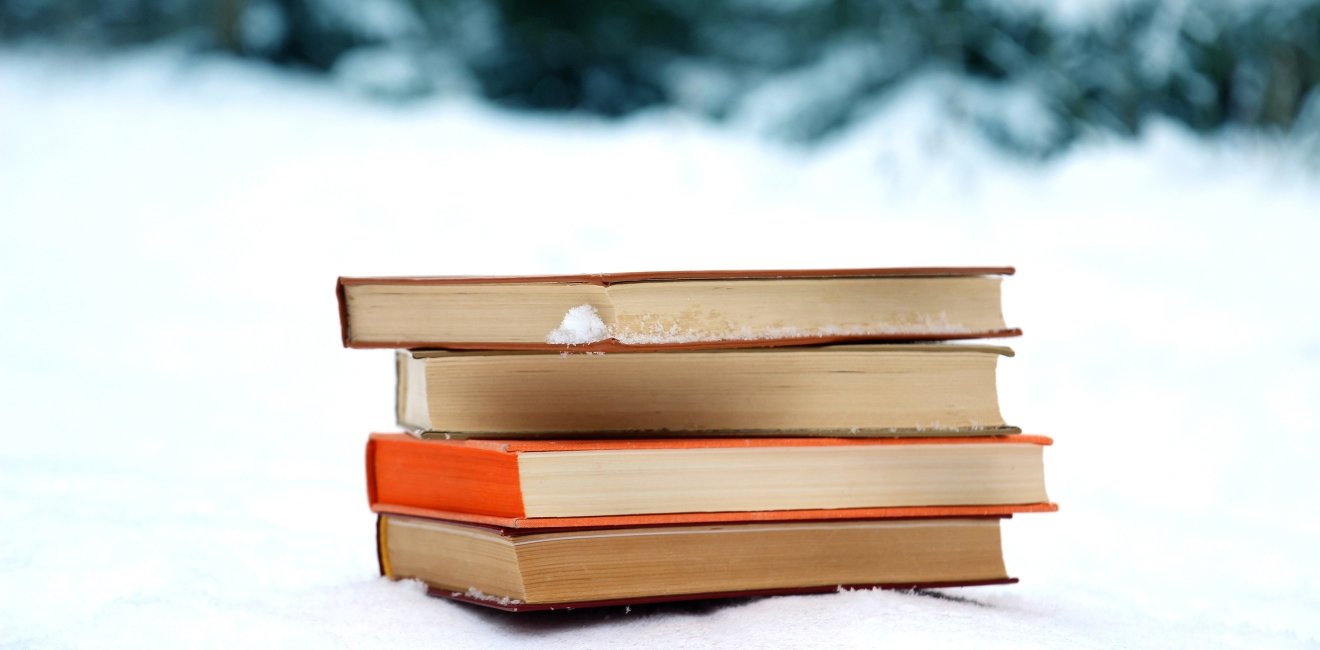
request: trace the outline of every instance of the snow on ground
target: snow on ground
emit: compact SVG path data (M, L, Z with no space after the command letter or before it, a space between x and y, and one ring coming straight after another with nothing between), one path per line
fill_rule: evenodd
M934 75L899 92L863 128L814 152L780 148L751 136L659 112L618 124L502 113L458 97L390 107L362 100L311 79L163 49L98 60L30 52L0 51L0 520L0 646L9 647L446 646L964 645L1012 647L1320 646L1320 511L1314 467L1320 451L1320 310L1315 297L1320 271L1320 184L1290 143L1242 136L1203 140L1157 123L1136 143L1097 140L1044 167L1017 164L982 147L950 107L968 99L958 82ZM1007 560L1020 585L922 594L866 592L513 617L424 597L416 585L377 579L360 459L366 432L392 426L391 354L340 349L332 284L339 274L464 274L912 264L1017 265L1006 289L1006 315L1027 332L1000 371L1007 418L1058 441L1047 453L1048 485L1062 512L1018 517L1006 524Z

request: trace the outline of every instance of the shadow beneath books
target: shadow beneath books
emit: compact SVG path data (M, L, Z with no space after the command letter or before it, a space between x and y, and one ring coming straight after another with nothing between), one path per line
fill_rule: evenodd
M912 595L946 601L969 605L982 608L992 608L993 605L967 597L955 595L940 591L925 589L917 589L904 592Z
M661 616L668 617L684 616L691 617L705 617L725 609L754 602L763 599L758 597L739 597L678 601L570 609L508 612L462 601L453 601L458 606L467 608L490 625L497 626L512 634L523 636L534 636L566 629L575 629L623 623L640 618ZM966 597L932 589L901 590L904 594L982 608L994 608L991 604Z
M551 610L520 612L507 612L483 607L475 604L458 602L459 606L468 608L485 621L515 635L535 636L566 629L590 627L623 623L640 618L659 616L673 617L677 616L704 617L724 609L757 600L753 598L726 598L720 599L694 600L560 610Z

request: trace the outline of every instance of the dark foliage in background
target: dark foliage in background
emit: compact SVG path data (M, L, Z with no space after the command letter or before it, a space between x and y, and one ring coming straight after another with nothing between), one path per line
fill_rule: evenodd
M373 88L386 94L417 95L435 91L457 72L475 91L496 102L523 109L589 112L617 117L655 105L672 105L717 119L738 113L751 95L786 80L804 80L772 130L792 140L816 141L850 125L890 88L923 70L954 72L993 87L1011 87L1032 97L1047 128L1028 134L990 110L977 119L987 135L1006 147L1036 156L1056 152L1089 130L1136 134L1147 116L1162 114L1203 132L1234 124L1277 129L1315 129L1320 116L1320 0L1165 2L1150 0L1110 3L1088 20L1069 22L1013 3L954 0L863 1L859 0L628 0L219 0L0 0L0 40L40 39L109 47L183 36L199 44L281 64L340 74L346 61L368 52L392 63L394 83L381 83L372 66L358 68Z

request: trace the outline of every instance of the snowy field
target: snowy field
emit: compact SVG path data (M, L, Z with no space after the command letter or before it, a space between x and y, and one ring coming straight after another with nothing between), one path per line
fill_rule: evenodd
M459 97L395 106L368 101L316 80L166 50L102 60L0 50L0 520L0 647L630 647L635 646L1320 647L1320 254L1320 184L1315 155L1283 140L1229 135L1206 141L1156 123L1135 143L1097 139L1042 167L1015 162L979 144L957 106L978 97L974 89L935 75L900 90L860 129L813 152L780 147L749 133L658 111L620 124L503 113ZM920 594L868 592L515 616L427 598L418 585L378 579L361 461L366 432L392 428L391 353L341 350L332 288L336 275L538 273L712 268L1001 264L1018 266L1006 285L1006 317L1027 332L999 374L1005 416L1028 431L1057 438L1047 455L1048 484L1059 514L1019 516L1005 524L1007 560L1020 585Z

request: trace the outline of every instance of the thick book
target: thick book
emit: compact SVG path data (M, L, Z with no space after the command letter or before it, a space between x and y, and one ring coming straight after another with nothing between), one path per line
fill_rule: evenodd
M415 578L427 584L429 593L511 611L618 605L669 600L831 591L852 587L910 588L1011 583L1002 556L998 518L819 521L570 529L530 531L481 526L462 522L384 515L378 521L378 558L382 574L393 579Z
M371 434L366 451L368 499L377 513L419 515L520 528L865 518L1000 515L1056 509L1046 494L1042 456L1049 437L1020 435L985 438L748 438L513 441L469 440L420 440L407 434Z
M514 277L404 277L338 278L337 289L344 346L359 348L542 349L630 350L675 347L746 347L867 340L940 340L1012 336L1021 332L1006 326L1002 313L1000 287L1002 278L1015 272L1011 267L730 271L698 271Z
M445 351L399 351L397 359L397 422L405 428L439 438L479 437L498 438L616 436L898 436L995 435L1019 431L1003 422L995 383L998 358L1013 354L1009 348L979 345L933 344L866 344L724 350L660 351L645 354Z

